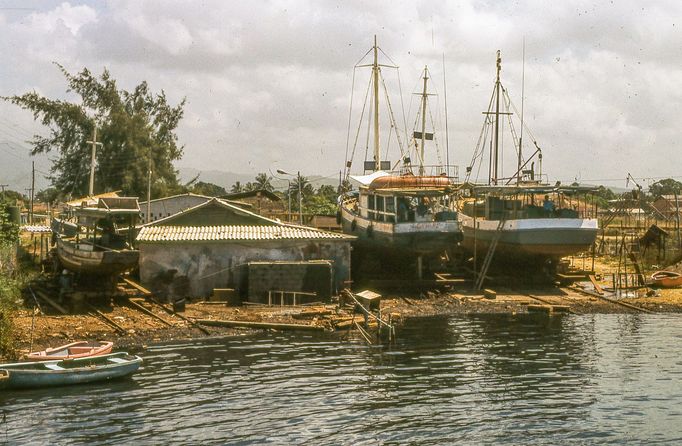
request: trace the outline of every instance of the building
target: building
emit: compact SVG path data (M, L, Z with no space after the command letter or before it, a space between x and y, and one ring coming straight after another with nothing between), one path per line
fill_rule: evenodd
M302 269L306 269L306 262L315 263L324 260L331 262L333 273L332 287L337 290L343 287L345 282L350 280L350 244L354 237L297 225L287 224L261 216L220 199L214 198L193 207L143 226L138 234L137 241L140 254L140 277L143 285L157 292L179 293L176 288L181 287L183 293L191 297L207 297L217 288L236 288L244 297L248 292L248 263L253 262L299 262ZM292 285L282 284L279 288ZM307 291L287 289L286 291Z
M147 202L145 201L140 203L141 213L142 217L141 221L145 223L153 222L165 218L169 217L183 211L204 203L213 199L213 197L191 193L187 193L151 200L149 208L151 217L147 219ZM223 200L229 203L248 209L251 207L248 203L237 202L230 200Z
M287 218L287 207L281 197L274 192L263 189L257 189L253 190L228 194L219 198L228 200L232 200L251 205L251 209L258 214L272 218L276 218L285 221Z

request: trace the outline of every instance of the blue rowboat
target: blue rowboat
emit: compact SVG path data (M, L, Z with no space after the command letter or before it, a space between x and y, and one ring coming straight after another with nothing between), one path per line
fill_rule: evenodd
M38 388L97 382L128 376L137 371L143 361L141 357L122 352L105 355L57 361L44 361L7 364L0 364L0 389Z

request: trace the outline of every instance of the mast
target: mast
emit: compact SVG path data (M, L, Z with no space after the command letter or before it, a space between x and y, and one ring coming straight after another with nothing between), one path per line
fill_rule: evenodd
M93 136L92 141L87 141L85 142L92 145L91 152L90 174L89 181L89 196L94 196L94 178L96 162L95 163L96 153L96 148L103 145L102 143L97 141L97 124L95 121L93 128Z
M521 109L521 125L520 132L518 153L517 174L517 185L521 184L522 174L522 143L523 139L524 111L525 89L525 36L523 42L522 69L522 86Z
M426 116L427 94L428 69L425 65L423 82L422 105L422 117L421 136L420 159L420 166L419 171L420 175L424 175L424 151L426 135Z
M380 152L379 129L379 76L378 53L376 34L374 37L374 48L373 46L374 58L372 67L373 73L374 99L374 151L375 171L380 170Z
M497 186L498 178L498 169L499 147L499 119L500 111L499 113L500 101L500 82L501 60L501 53L498 49L496 63L497 67L496 78L496 83L495 87L496 91L496 102L495 119L494 140L493 165L492 174L493 172L492 183Z

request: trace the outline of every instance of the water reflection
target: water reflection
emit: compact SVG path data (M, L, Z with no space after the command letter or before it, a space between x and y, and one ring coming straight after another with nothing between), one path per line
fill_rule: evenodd
M500 443L509 444L674 441L682 436L676 420L680 417L682 361L676 347L682 335L678 316L638 315L602 315L553 317L520 315L493 315L445 319L409 320L398 334L398 342L391 346L369 347L362 344L341 342L336 334L264 334L151 347L144 353L145 366L133 379L97 385L39 391L9 392L0 395L8 419L0 429L0 443L5 429L9 443L65 443L74 444L134 442L138 444L180 443L287 444L389 444Z

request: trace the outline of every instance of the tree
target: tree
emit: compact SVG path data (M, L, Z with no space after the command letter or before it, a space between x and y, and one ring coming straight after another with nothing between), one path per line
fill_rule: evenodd
M223 187L209 182L198 181L194 183L190 191L197 194L215 197L218 196L226 195L227 191Z
M682 196L682 183L670 178L658 181L654 183L649 186L649 192L654 199L662 195L672 195L677 194Z
M272 178L265 173L259 173L255 178L255 182L253 183L254 189L261 189L266 190L271 192L275 190L271 183Z
M241 183L240 181L236 181L232 186L230 190L230 193L237 193L244 192L244 187Z
M322 184L316 192L316 195L321 196L333 203L336 203L338 195L337 188L327 184Z
M54 204L60 200L66 198L61 195L59 190L53 187L48 187L48 188L40 191L35 194L35 199L38 201L51 204Z
M290 186L288 192L291 195L292 209L298 211L299 207L299 184L301 189L302 200L305 201L307 197L311 197L314 193L314 189L307 178L299 175L295 177L290 183Z
M85 68L78 74L70 74L63 66L56 64L67 80L67 92L74 92L80 96L80 103L75 103L44 97L34 91L23 95L2 98L33 113L34 118L51 129L48 136L34 135L32 154L45 153L55 150L59 152L52 165L50 178L53 184L63 195L82 196L88 193L91 145L86 142L92 139L93 129L97 127L97 140L103 144L97 151L96 161L95 192L121 190L123 194L146 197L149 158L151 157L153 176L152 196L162 196L179 189L177 173L172 163L182 157L182 146L178 146L175 130L183 114L184 98L177 106L171 106L163 90L158 94L151 93L147 82L143 81L131 91L121 90L106 68L98 78Z

